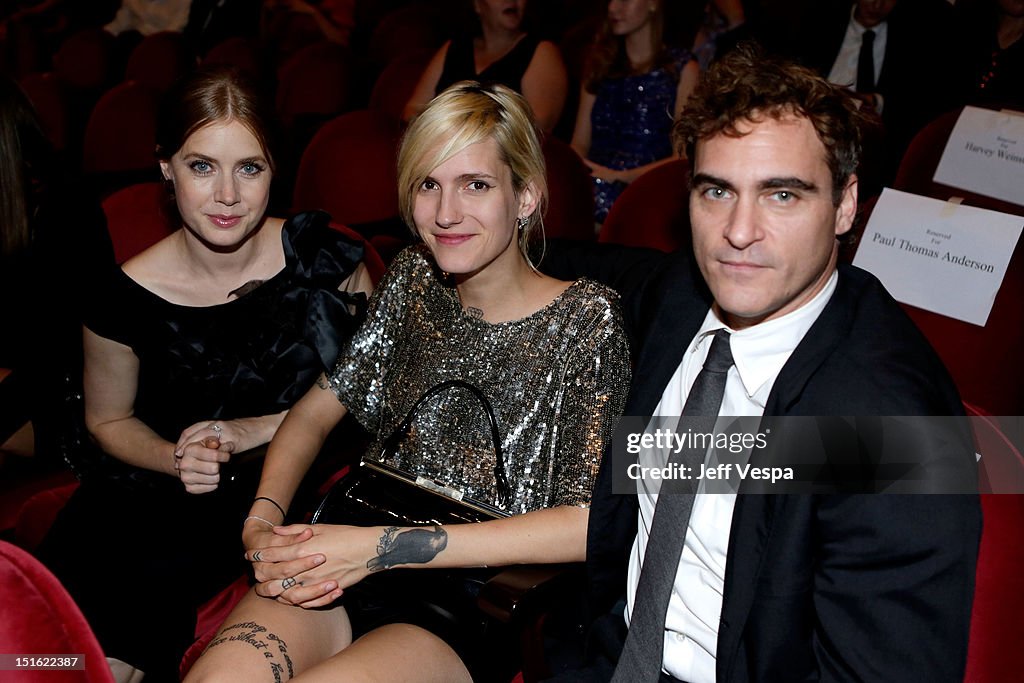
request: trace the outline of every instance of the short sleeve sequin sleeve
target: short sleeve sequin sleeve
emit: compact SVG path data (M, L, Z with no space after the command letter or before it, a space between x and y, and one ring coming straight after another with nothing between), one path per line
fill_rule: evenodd
M430 266L416 248L409 248L399 254L370 298L365 321L339 355L337 363L327 379L331 389L358 422L371 432L378 432L381 404L385 391L394 377L401 377L401 370L396 359L402 358L401 347L406 340L401 328L409 301L410 283L430 278Z
M593 298L594 319L592 328L580 338L567 364L558 433L552 444L553 456L550 461L553 465L552 492L549 505L589 506L592 491L607 445L611 443L613 430L624 408L631 375L628 343L618 302L600 297Z

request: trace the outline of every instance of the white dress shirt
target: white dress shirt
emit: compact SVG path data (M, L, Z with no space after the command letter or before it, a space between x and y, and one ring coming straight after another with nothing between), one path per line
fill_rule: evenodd
M721 614L726 560L735 495L722 493L708 494L702 492L703 481L694 501L685 541L666 618L663 669L676 678L691 683L715 683L718 628ZM825 286L809 303L786 315L739 331L731 331L730 345L735 365L729 369L720 416L761 416L775 380L792 353L822 311L834 292L838 277L834 271ZM680 416L687 395L707 356L715 330L728 327L710 310L664 391L655 415ZM638 480L639 498L639 524L628 566L626 618L629 622L658 495L644 491L642 480ZM668 455L660 455L662 463Z
M864 32L868 29L857 22L853 15L857 5L854 5L843 41L835 61L827 79L832 83L851 88L856 88L859 57ZM887 21L883 21L870 29L876 34L872 50L874 70L874 80L876 87L882 70L887 40ZM876 93L876 110L881 113L883 105L882 97Z

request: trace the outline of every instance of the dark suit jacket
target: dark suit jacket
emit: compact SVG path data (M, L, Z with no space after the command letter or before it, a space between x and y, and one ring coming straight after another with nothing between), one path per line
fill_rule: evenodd
M952 12L946 0L900 0L887 19L887 36L885 54L875 91L884 97L882 118L885 128L884 148L880 153L886 181L892 175L913 135L929 122L956 105L959 94L953 84L960 83L960 41L953 35ZM837 57L845 35L853 3L848 0L822 0L808 14L800 31L801 39L791 45L791 55L827 77Z
M739 495L733 513L717 651L718 682L811 680L960 681L963 675L981 521L977 496L895 495ZM834 295L779 374L766 405L765 415L958 415L962 410L957 392L937 356L876 278L858 268L842 266ZM646 257L617 256L614 274L603 278L621 289L639 349L626 415L651 416L683 354L707 313L711 298L691 258L677 254L664 257L656 268ZM611 457L606 457L593 494L588 542L588 570L593 605L599 613L624 598L628 555L636 533L637 497L611 494ZM614 661L622 644L621 612L598 620L594 640L600 655Z

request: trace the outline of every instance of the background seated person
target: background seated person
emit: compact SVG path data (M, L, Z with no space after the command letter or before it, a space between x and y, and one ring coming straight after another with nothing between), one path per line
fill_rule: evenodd
M671 46L665 39L666 31L680 28L672 25L665 0L624 0L609 3L607 17L588 57L572 145L590 168L594 181L595 223L603 223L611 206L627 185L647 171L672 159L671 126L700 76L698 64L686 49ZM687 45L693 39L694 25Z
M35 462L13 461L14 468L49 469L65 467L62 458L75 458L70 446L81 431L80 402L68 400L81 392L81 336L82 310L90 286L113 262L113 253L103 214L97 202L85 190L83 180L70 178L46 136L31 104L13 80L2 78L0 82L0 245L0 312L4 321L4 332L0 337L0 399L0 468L6 453L39 457Z
M456 82L467 80L502 84L523 95L530 106L537 123L544 132L550 132L559 120L566 99L568 78L558 47L549 41L539 40L523 28L527 0L473 0L477 29L473 35L463 33L448 41L439 49L427 66L405 108L403 119L409 121L421 112L432 98Z

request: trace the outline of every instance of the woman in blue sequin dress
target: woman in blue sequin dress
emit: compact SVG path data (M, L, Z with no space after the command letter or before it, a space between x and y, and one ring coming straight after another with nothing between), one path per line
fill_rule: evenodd
M665 12L663 0L625 0L610 3L607 18L589 56L572 145L589 166L594 180L595 222L603 223L611 206L628 184L650 169L672 158L670 131L674 120L697 82L700 68L687 50L667 46L664 41Z

